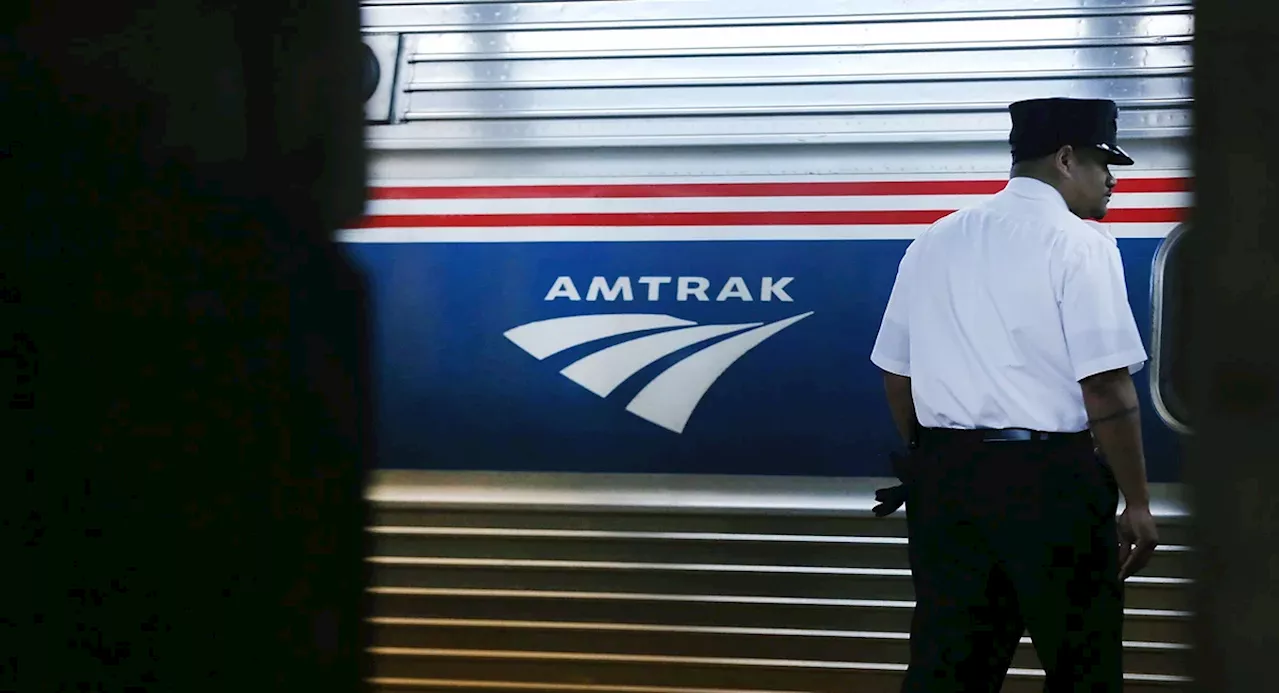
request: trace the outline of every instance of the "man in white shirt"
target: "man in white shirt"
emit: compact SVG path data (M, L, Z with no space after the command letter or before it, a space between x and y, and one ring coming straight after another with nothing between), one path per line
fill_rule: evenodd
M1114 181L1108 166L1134 163L1116 144L1116 105L1108 100L1041 99L1011 104L1013 170L1008 186L993 197L938 221L909 246L902 261L870 360L883 370L887 397L902 438L913 448L904 473L913 580L917 599L911 634L911 660L903 691L998 691L1025 626L1047 674L1046 691L1122 691L1123 580L1146 565L1157 542L1156 528L1150 512L1136 393L1131 376L1147 358L1129 305L1116 241L1082 221L1104 217ZM1117 524L1118 492L1123 492L1127 505Z

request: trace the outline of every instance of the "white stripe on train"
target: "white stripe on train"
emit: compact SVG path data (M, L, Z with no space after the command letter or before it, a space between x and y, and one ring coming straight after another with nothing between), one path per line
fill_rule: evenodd
M497 228L490 227L468 228L372 228L344 230L337 233L336 240L349 243L483 243L506 242L596 242L785 241L912 240L929 226L916 223L912 225L883 225L807 226L801 225L702 227L519 227ZM1178 223L1128 223L1102 224L1117 239L1164 238Z
M903 182L1008 181L1009 168L962 171L804 173L795 174L765 173L729 175L710 175L688 174L640 176L619 176L603 170L599 176L543 176L523 177L516 176L496 178L483 177L421 178L397 175L400 165L377 171L367 184L371 187L469 187L546 186L584 186L651 184L772 184L852 182ZM1192 179L1191 170L1184 168L1120 168L1111 169L1119 180L1152 179Z

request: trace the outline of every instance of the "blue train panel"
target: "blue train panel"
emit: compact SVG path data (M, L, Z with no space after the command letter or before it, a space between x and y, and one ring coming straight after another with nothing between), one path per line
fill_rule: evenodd
M794 241L557 243L351 243L346 248L368 275L373 300L377 412L381 467L396 469L866 476L889 475L886 454L899 445L883 398L880 372L867 360L906 240L863 240L854 242ZM1144 433L1152 482L1177 480L1177 440L1151 412L1145 372L1137 376L1145 413ZM1150 264L1159 239L1121 239L1131 304L1146 339Z

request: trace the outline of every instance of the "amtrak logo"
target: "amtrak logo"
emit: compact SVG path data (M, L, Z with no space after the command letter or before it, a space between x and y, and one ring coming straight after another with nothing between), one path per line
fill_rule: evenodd
M579 315L532 322L504 332L506 338L539 360L573 347L615 336L640 332L645 334L599 350L576 361L559 372L568 379L602 398L607 396L629 378L650 364L687 347L705 342L710 344L683 358L654 377L626 406L628 412L675 433L681 433L700 400L722 374L735 362L764 341L812 314L808 312L771 323L712 324L702 325L668 315L635 313Z

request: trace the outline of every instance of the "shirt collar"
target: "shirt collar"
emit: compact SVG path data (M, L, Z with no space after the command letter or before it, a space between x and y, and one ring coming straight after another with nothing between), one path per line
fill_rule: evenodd
M1009 182L1003 192L1025 199L1049 202L1058 206L1065 211L1070 211L1064 199L1056 189L1049 185L1036 179L1027 177L1013 177ZM1103 223L1095 221L1081 219L1083 223L1091 229L1109 240L1113 245L1117 244L1116 238Z
M1008 193L1026 199L1052 202L1065 211L1070 211L1064 199L1057 190L1048 184L1033 178L1020 176L1011 178L1003 191Z

